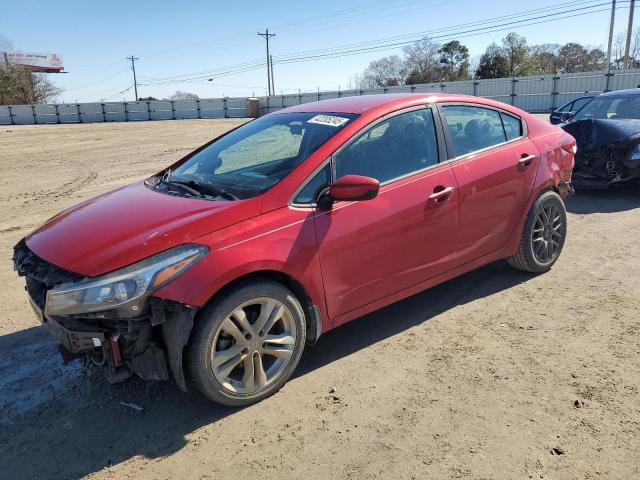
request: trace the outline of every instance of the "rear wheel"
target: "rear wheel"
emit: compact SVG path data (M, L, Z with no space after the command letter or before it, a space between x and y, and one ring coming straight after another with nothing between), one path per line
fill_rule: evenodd
M536 273L547 272L557 260L564 245L567 229L566 209L560 196L555 191L546 191L537 198L529 212L524 227L519 249L516 255L509 259L510 265L520 270Z
M288 379L299 362L305 342L305 322L303 310L295 295L283 285L267 280L260 280L241 285L224 293L203 310L194 327L194 331L188 351L189 370L194 384L208 398L225 405L240 406L256 402L276 392Z

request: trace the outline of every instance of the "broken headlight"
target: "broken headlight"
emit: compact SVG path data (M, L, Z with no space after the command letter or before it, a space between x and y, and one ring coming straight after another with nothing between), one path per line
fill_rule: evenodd
M639 144L635 146L631 153L629 157L629 160L636 161L640 161L640 144Z
M208 247L197 245L183 245L153 256L129 266L101 276L72 283L61 284L48 291L45 308L46 315L70 315L104 311L117 308L126 309L125 314L129 316L139 314L144 302L149 295L174 279L198 262L208 251Z

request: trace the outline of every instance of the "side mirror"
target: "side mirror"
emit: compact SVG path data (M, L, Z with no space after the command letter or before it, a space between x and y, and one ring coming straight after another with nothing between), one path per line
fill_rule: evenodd
M347 175L340 178L332 185L328 189L319 203L327 205L335 201L356 201L369 200L374 198L378 195L380 185L378 180L369 177L356 175Z
M561 114L560 119L561 123L565 123L569 121L573 116L573 114L569 112L565 112Z

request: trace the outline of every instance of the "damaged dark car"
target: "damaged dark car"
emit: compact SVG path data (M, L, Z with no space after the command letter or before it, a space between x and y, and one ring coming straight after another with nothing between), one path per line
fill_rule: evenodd
M605 93L590 102L572 116L567 115L561 127L577 140L577 151L573 176L573 187L585 189L605 189L612 185L628 183L640 185L640 89L632 89Z

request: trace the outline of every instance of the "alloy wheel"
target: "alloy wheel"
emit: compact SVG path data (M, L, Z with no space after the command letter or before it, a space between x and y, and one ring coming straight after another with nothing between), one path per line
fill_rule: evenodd
M292 358L296 342L296 328L292 313L286 305L277 299L266 297L260 297L245 302L233 309L222 321L214 337L211 358L211 364L214 376L221 386L232 393L247 394L254 394L261 391L275 381L283 372Z
M562 220L562 216L557 206L552 204L547 204L540 209L533 226L532 235L533 251L535 256L538 261L544 264L554 261L560 253L564 236L565 226Z

